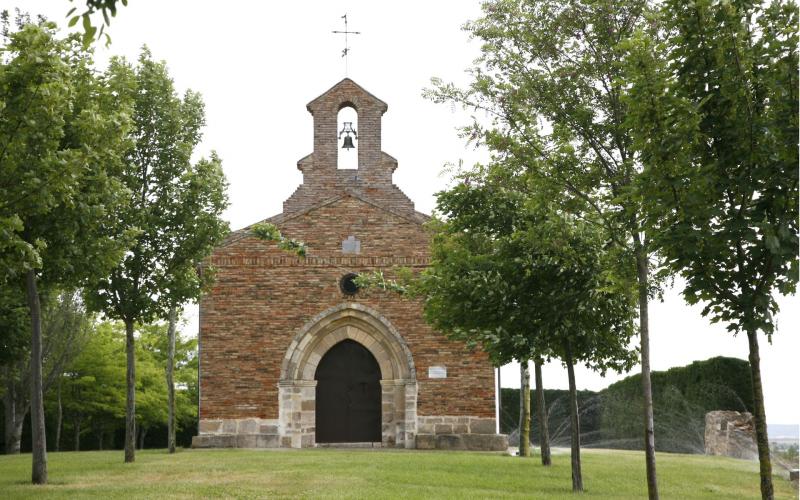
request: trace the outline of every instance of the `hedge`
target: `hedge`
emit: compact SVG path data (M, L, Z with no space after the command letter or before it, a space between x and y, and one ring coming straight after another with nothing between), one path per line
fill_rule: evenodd
M651 373L653 389L656 449L660 451L695 453L703 453L704 417L708 411L717 410L752 411L752 388L748 362L737 358L717 357L696 362L689 365ZM626 377L599 392L579 391L578 398L581 421L581 441L584 446L629 449L643 449L641 374ZM553 446L569 446L568 394L566 390L545 390L550 434ZM515 389L503 389L501 395L501 430L516 439L519 415L519 391ZM534 407L532 407L531 441L538 444L538 430ZM536 395L532 390L532 406Z

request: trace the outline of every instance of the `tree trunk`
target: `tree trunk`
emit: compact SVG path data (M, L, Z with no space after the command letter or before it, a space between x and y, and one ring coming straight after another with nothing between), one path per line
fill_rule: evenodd
M104 448L104 433L103 429L100 429L97 434L98 438L98 450L103 450Z
M47 464L46 443L42 380L42 346L41 313L40 302L37 287L35 271L31 269L26 272L26 285L27 299L30 312L32 330L31 353L31 411L32 451L32 483L37 484L47 484Z
M14 387L10 368L7 365L4 369L6 388L3 398L4 410L4 438L5 454L10 454L14 453L12 448L10 438L12 434L15 421L14 418L14 402L13 393Z
M645 452L648 489L649 500L659 500L656 469L654 433L653 403L650 370L649 323L648 310L649 268L648 257L642 244L638 232L634 232L634 236L637 270L639 312L640 320L642 386L644 403Z
M7 438L6 447L6 454L19 454L21 449L21 440L24 422L24 416L23 416L12 423L12 428L10 429L10 433Z
M530 423L531 419L530 408L530 381L528 360L520 360L521 387L521 394L522 410L519 425L520 430L519 435L519 457L530 457Z
M520 381L519 400L518 423L518 434L521 436L523 426L522 424L524 421L524 395L523 391L524 381L524 374L522 364L520 361Z
M540 449L542 465L547 466L551 466L551 457L549 439L549 432L546 407L542 377L542 365L539 361L534 363L535 371L536 395L536 409L539 433Z
M75 422L74 426L74 431L75 435L74 440L74 451L80 451L80 440L81 424L82 416L78 415Z
M5 454L19 454L20 450L22 426L21 419L17 419L16 396L16 387L14 383L11 367L6 367L6 391L4 395L4 432Z
M571 438L571 459L572 481L573 491L583 491L582 477L580 455L580 426L577 399L577 394L574 371L574 363L572 357L571 350L568 346L566 352L566 360L569 384L569 398L570 416Z
M61 395L61 389L62 385L61 380L61 376L59 376L58 384L57 389L57 418L56 427L55 448L54 446L56 452L60 451L60 442L61 436L63 415L63 411Z
M147 432L146 428L140 427L139 432L139 449L142 450L144 449L144 445L146 433Z
M125 320L126 334L126 348L127 362L126 383L127 387L124 449L125 463L135 462L135 440L136 436L135 417L135 365L134 322L130 320Z
M756 436L760 467L760 487L763 500L772 500L774 496L772 480L772 471L768 436L763 395L760 367L760 359L757 330L748 330L747 334L749 345L749 358L752 382Z
M173 377L176 335L177 309L173 306L169 312L168 321L169 319L168 332L168 355L166 373L166 379L168 394L168 453L175 453L175 394Z

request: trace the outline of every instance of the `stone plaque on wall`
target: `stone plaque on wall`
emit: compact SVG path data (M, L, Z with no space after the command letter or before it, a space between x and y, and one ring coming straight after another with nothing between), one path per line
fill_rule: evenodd
M352 235L351 234L348 238L342 241L342 252L346 254L359 254L361 249L360 244L361 242Z
M430 366L428 370L428 377L431 379L442 379L447 378L447 370L445 366Z

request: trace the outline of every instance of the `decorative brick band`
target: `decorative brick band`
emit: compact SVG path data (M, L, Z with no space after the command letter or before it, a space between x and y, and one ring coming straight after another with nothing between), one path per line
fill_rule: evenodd
M211 259L211 263L215 266L260 267L328 267L332 266L351 267L390 267L394 266L417 267L427 267L431 261L428 257L370 257L362 256L352 257L334 256L330 257L318 256L308 256L303 258L287 256L274 257L216 256Z

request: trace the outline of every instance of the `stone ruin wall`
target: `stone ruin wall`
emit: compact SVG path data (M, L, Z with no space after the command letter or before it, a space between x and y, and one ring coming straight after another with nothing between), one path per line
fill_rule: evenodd
M758 458L755 436L755 428L753 416L749 412L727 411L713 411L707 413L705 417L705 455L725 456L751 460Z

